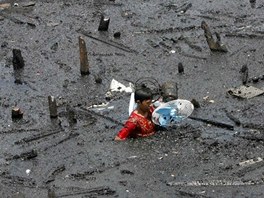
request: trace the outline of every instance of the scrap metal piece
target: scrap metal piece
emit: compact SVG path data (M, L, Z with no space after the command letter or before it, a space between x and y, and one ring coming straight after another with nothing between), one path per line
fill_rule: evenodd
M238 97L247 99L255 97L260 95L264 93L264 90L256 88L257 87L249 86L245 86L243 85L237 88L232 88L227 90L227 93L231 94L230 95Z

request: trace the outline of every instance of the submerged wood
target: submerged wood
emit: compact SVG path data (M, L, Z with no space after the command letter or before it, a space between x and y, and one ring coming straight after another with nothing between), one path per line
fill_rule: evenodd
M79 39L79 43L80 59L80 69L81 75L86 75L90 74L89 70L89 66L87 53L86 44L83 38L80 35Z
M214 39L209 27L205 21L202 21L201 26L201 27L204 31L204 35L206 39L208 45L211 51L225 52L229 52L228 51L225 45L221 43L221 38L219 34L220 33L215 33L216 35L217 40L215 42L215 39Z
M12 61L14 70L22 69L23 68L25 64L24 65L24 60L22 56L21 51L20 49L14 49L12 50L13 54L13 58Z
M106 16L102 15L100 21L99 28L98 26L98 31L108 31L109 24L110 22L110 18L108 17L104 17Z
M51 96L48 96L49 107L50 115L51 118L57 118L58 115L57 110L57 105L55 97Z

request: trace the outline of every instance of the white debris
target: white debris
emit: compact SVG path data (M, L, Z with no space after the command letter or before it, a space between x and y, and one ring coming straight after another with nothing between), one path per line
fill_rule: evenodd
M253 159L252 159L241 162L238 164L241 166L251 165L256 163L259 162L263 161L263 159L259 157L255 160Z
M31 171L30 169L27 169L26 172L27 175L29 175Z
M131 84L127 87L121 83L114 79L112 79L110 86L110 91L114 91L121 92L131 93L133 91L132 88L132 84L130 83Z

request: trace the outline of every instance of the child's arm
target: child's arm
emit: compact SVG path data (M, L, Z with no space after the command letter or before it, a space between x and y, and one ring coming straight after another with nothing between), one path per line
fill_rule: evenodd
M136 123L129 121L128 120L125 124L125 126L119 131L117 137L116 135L115 140L124 140L132 134L136 128L137 127Z

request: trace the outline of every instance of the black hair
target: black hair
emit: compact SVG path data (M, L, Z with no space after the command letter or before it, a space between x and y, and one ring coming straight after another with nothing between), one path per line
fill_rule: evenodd
M148 88L145 86L141 86L137 88L136 88L135 92L135 96L134 97L135 101L139 101L138 100L141 102L145 100L147 100L152 99L153 95L152 97L152 91Z

